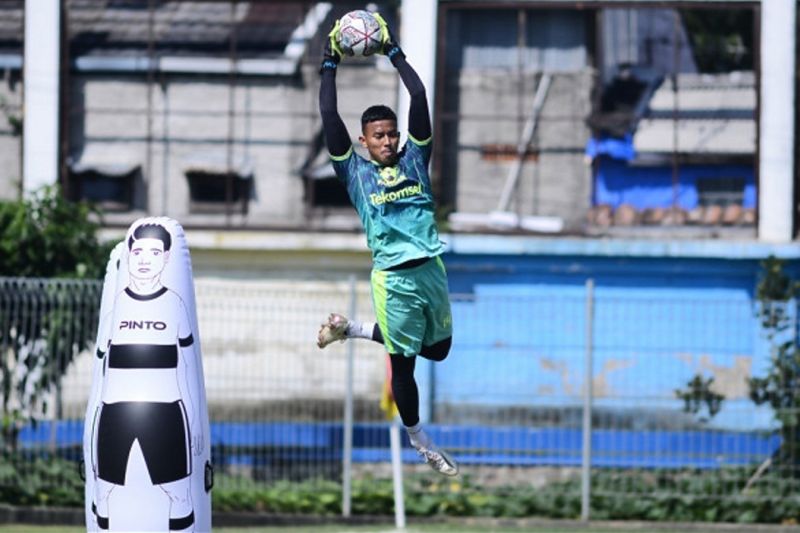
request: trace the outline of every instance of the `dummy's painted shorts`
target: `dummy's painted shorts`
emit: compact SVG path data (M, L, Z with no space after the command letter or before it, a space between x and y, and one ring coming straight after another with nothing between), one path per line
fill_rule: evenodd
M177 401L172 403L152 402L121 402L102 405L98 425L97 455L98 477L113 484L124 485L129 455L134 441L138 440L153 484L161 484L179 480L191 474L191 459L188 426L183 402Z
M384 338L384 344L389 354L400 354L410 357L418 355L422 346L430 346L452 336L452 322L446 271L441 258L437 256L418 266L397 270L373 270L371 277L373 304L380 330Z

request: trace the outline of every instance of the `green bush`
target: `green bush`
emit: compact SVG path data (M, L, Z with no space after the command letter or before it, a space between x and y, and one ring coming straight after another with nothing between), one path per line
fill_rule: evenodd
M800 482L776 474L763 477L745 492L743 488L752 471L746 467L714 470L596 470L592 477L592 518L596 520L621 520L795 524L800 522ZM486 487L473 482L468 475L453 479L427 474L405 478L405 506L408 516L427 517L472 517L577 519L580 514L580 483L576 480L551 483L543 487L521 486ZM342 486L329 480L281 481L270 483L256 482L248 478L219 474L212 495L213 512L253 512L257 513L332 516L341 514ZM57 506L82 507L84 502L84 484L79 475L77 463L43 454L35 455L0 455L0 502L20 506ZM376 515L391 516L394 512L392 479L366 478L352 481L352 511L354 515Z
M92 220L100 214L85 202L77 203L66 200L57 187L44 187L34 195L17 201L0 201L0 276L19 277L58 277L98 279L102 277L111 245L102 245L97 238L98 224Z
M2 453L0 457L0 502L22 506L43 506L66 507L84 506L84 483L80 475L77 463L42 454L16 454Z
M592 475L592 518L600 520L624 520L765 523L797 523L800 518L800 483L775 475L762 478L746 492L742 490L753 471L744 467L714 470L597 470ZM548 484L540 489L529 486L509 486L487 487L474 483L468 475L449 480L432 474L411 476L405 480L405 509L409 516L431 517L440 516L517 518L526 517L543 517L561 519L574 519L580 516L580 484L576 479ZM213 496L214 511L250 511L295 514L341 514L341 486L329 481L281 482L269 487L240 478L221 475ZM392 515L394 511L392 480L368 478L353 481L352 510L355 515Z

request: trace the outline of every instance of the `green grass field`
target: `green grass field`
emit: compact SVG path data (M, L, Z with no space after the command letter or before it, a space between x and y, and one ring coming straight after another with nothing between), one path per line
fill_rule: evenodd
M393 533L401 530L388 526L343 526L281 527L215 528L213 533L378 533ZM467 526L438 524L427 526L422 526L415 524L407 527L404 531L408 533L448 533L452 532L467 533L495 533L518 532L523 531L533 533L597 533L598 529L585 529L561 528L557 529L521 528L492 527L488 529L484 526ZM81 527L59 526L35 526L19 524L0 526L0 533L81 533L86 530ZM660 533L684 533L680 531L660 530ZM697 533L697 529L692 532Z
M614 531L636 533L644 532L661 533L700 533L704 532L721 533L735 532L748 533L755 531L791 531L780 527L771 528L762 526L754 530L753 526L713 525L706 527L700 524L681 529L672 529L669 525L606 523L600 523L589 526L576 526L568 524L561 526L544 526L540 527L526 523L515 525L489 525L433 524L427 525L411 524L403 531L387 525L332 525L261 527L230 527L215 528L214 533L395 533L399 532L408 533L507 533L515 532L538 533L593 533ZM0 533L81 533L85 531L83 527L65 526L37 526L21 524L17 525L0 525Z

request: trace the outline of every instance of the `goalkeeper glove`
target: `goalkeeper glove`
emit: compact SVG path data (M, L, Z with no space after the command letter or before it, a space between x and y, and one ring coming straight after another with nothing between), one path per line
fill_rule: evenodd
M337 41L339 33L339 20L338 19L329 33L323 52L323 58L320 69L320 73L326 69L335 70L343 55Z
M406 57L396 40L387 23L379 13L375 12L373 15L380 25L382 46L379 52L385 55L391 60L394 61L395 57Z

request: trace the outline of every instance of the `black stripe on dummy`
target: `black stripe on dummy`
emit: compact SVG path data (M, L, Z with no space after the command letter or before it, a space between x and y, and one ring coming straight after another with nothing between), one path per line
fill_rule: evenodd
M178 360L177 346L173 345L127 344L120 345L112 345L109 350L109 368L128 369L143 369L176 368Z
M178 518L169 518L169 526L170 530L177 531L183 530L189 528L194 522L194 514L192 511L190 514L184 517Z
M103 517L99 514L95 503L93 501L92 506L92 510L93 514L95 514L99 529L109 530L109 521L108 517Z
M165 287L162 287L157 291L151 294L145 295L140 294L136 293L128 287L125 289L125 293L130 297L135 300L140 301L148 301L153 300L159 297L169 290Z

